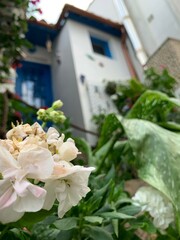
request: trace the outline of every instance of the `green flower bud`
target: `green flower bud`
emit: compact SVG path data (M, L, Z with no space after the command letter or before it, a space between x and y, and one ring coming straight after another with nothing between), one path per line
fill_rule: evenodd
M61 108L63 105L62 101L60 100L55 101L52 105L52 108L55 109Z
M38 116L43 116L45 112L45 109L39 109L37 113Z

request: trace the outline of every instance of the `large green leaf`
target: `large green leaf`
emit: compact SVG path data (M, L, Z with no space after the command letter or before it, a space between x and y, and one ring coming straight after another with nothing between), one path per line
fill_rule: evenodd
M176 107L180 107L180 101L174 98L170 98L165 94L157 91L153 91L149 90L142 94L141 96L136 102L132 108L127 115L126 118L137 118L146 120L151 121L157 123L165 122L167 121L167 117L172 108Z
M139 177L151 185L159 190L163 193L170 199L173 204L175 208L177 213L180 214L180 173L180 135L178 134L162 128L155 124L148 121L135 119L133 120L124 120L124 127L134 153L139 164Z

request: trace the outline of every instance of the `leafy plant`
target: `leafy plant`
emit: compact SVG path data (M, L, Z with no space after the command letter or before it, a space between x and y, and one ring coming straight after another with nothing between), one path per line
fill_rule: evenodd
M19 61L23 55L22 47L31 47L31 45L25 38L25 34L27 30L27 25L26 12L28 11L29 14L37 10L34 8L28 9L29 4L36 5L40 0L31 1L33 0L13 0L11 1L1 0L0 5L0 13L1 17L0 28L0 64L0 83L8 78L10 67L15 68L19 66Z

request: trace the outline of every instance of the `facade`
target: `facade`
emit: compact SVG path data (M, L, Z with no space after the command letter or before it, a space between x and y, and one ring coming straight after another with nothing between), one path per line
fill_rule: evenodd
M89 7L88 11L94 13L98 14L103 17L121 23L126 19L121 17L120 11L128 11L125 17L131 19L134 25L138 35L148 57L150 57L163 43L167 38L171 38L180 39L180 7L179 0L150 0L137 0L134 2L131 0L106 0L107 4L103 5L104 1L102 0L94 0ZM116 7L119 6L119 8Z
M103 89L105 80L125 81L131 77L131 72L124 54L124 50L121 43L122 39L122 26L98 17L97 16L75 8L73 7L67 6L63 12L59 20L59 24L64 24L62 29L57 37L53 47L53 54L54 56L59 54L61 59L59 65L55 58L54 61L52 70L53 78L54 95L56 99L59 98L64 102L64 111L66 115L71 117L72 123L88 130L96 131L91 119L93 114L98 114L102 112L113 112L115 109L110 99L105 94ZM89 134L81 135L89 140L88 141L92 144L94 142L94 138ZM69 15L64 23L64 21L67 11ZM79 136L83 133L77 132L78 136Z
M152 1L146 0L136 0L136 4L132 4L132 0L124 0L125 3L134 24L148 56L150 57L166 40L168 38L180 39L180 5L179 0L150 0Z
M116 81L125 81L136 75L125 40L126 36L123 26L95 15L68 5L66 5L56 25L50 26L42 22L38 22L31 20L29 23L29 30L27 34L27 39L33 43L34 47L29 50L24 50L26 57L22 64L22 68L17 69L16 91L25 101L37 107L50 105L53 100L60 99L64 102L63 110L66 116L70 117L72 124L91 131L96 131L95 127L91 119L94 114L114 112L115 108L112 102L104 92L105 81L115 80ZM95 142L95 137L85 132L75 130L73 134L86 138L92 146ZM47 48L47 44L51 42L52 48L51 52Z
M34 106L38 108L43 106L47 107L51 105L53 99L52 84L52 76L51 72L52 64L52 53L48 50L46 46L49 40L53 42L58 33L59 29L54 26L49 25L42 21L38 22L32 19L28 23L28 31L26 35L27 40L32 44L32 48L23 50L25 58L21 63L22 67L17 69L16 89L16 93L25 101L29 104Z
M140 18L136 18L141 4L142 9L146 0L137 0L136 10L131 10L130 0L122 1L127 5L120 5L128 8L121 8L121 16L116 7L119 0L106 0L106 4L103 5L103 0L94 0L87 11L84 11L69 5L65 6L56 25L51 26L42 21L38 22L35 20L29 20L29 30L27 34L27 39L34 44L31 50L24 49L26 57L22 63L22 68L17 70L16 91L25 101L37 107L50 106L53 100L60 99L64 102L63 110L66 116L70 117L72 124L84 129L95 132L96 130L91 118L94 114L115 112L115 109L111 101L104 92L105 81L125 81L133 77L138 77L141 81L143 78L143 63L146 58L146 51L148 56L152 54L167 36L172 35L177 37L180 29L177 29L178 15L170 14L175 10L167 8L168 0L165 1L159 0L158 5L164 12L167 18L164 22L170 21L173 26L169 31L167 27L161 28L160 23L153 25L158 20L155 16L159 17L159 21L163 21L153 8L150 3L149 7ZM84 131L80 131L76 128L73 134L86 138L92 146L95 142L95 136ZM149 9L154 11L148 23ZM161 29L164 33L160 32L161 38L156 34ZM160 40L154 42L155 37ZM119 23L123 22L124 26ZM153 61L149 60L148 64Z

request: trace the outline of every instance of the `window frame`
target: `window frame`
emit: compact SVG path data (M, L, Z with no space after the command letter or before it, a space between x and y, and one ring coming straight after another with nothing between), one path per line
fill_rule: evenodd
M95 37L97 36L90 35L90 38L93 52L102 56L107 57L112 59L112 54L109 46L109 42L108 41L101 38ZM101 53L95 50L95 48L96 46L102 48L102 49L104 52L105 53Z

